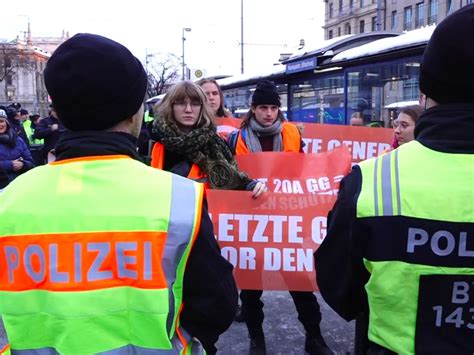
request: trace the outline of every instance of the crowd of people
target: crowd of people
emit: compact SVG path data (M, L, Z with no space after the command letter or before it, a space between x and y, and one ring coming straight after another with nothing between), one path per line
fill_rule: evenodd
M4 109L0 109L0 190L5 187L19 175L34 167L34 163L30 152L26 143L14 130Z
M231 264L221 256L207 208L206 191L213 189L250 191L249 198L262 198L268 186L250 177L236 165L235 155L265 152L302 152L303 143L299 129L283 117L278 91L272 81L259 81L241 127L224 139L217 134L215 118L231 116L226 110L221 89L215 80L205 79L197 83L186 81L175 84L153 111L153 122L145 127L152 142L150 167L140 155L136 145L143 134L144 106L147 76L141 63L122 44L95 34L77 34L58 47L48 62L43 76L53 104L48 118L32 117L18 104L0 108L0 189L6 186L0 194L0 290L2 294L0 310L12 352L59 353L145 353L216 354L216 342L236 318L238 307L238 291ZM402 109L394 124L394 149L355 166L342 181L337 201L328 217L327 235L315 255L318 286L325 301L345 320L357 319L358 354L471 354L474 349L472 314L474 259L474 86L474 5L468 5L445 19L436 29L425 51L420 70L421 105ZM320 330L321 312L313 292L290 291L300 320L306 332L305 351L311 354L332 354ZM241 317L248 329L250 354L266 354L262 290L240 289ZM44 146L36 168L29 147L41 141ZM355 114L350 124L363 125L363 119Z
M0 106L0 120L5 123L0 123L4 128L0 129L0 133L2 137L0 140L0 190L4 188L18 176L36 166L47 162L48 153L54 151L54 148L62 133L66 130L62 123L58 119L54 108L51 104L48 116L43 118L38 114L29 115L29 113L26 109L22 108L21 103L15 102L6 106Z

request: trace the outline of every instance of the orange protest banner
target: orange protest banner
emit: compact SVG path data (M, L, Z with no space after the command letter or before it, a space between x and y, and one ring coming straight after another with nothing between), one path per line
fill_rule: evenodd
M221 248L221 254L236 267L234 276L240 289L287 290L298 290L303 291L316 290L315 274L313 254L326 235L327 213L335 201L335 196L307 194L297 196L286 194L268 193L254 200L249 192L214 190L208 190L208 201L216 236Z
M368 159L379 155L391 146L391 142L393 138L393 130L386 128L376 128L321 124L292 122L300 128L305 146L303 149L306 153L319 153L329 151L342 145L347 146L351 152L352 156L352 162L356 163L362 160ZM225 137L233 130L238 129L241 123L241 119L230 118L226 117L217 119L217 130Z
M349 171L351 162L349 151L346 147L341 147L329 152L318 154L282 153L268 152L238 156L238 162L241 169L248 172L252 177L267 177L267 183L271 191L256 199L252 199L249 192L215 190L207 190L209 210L213 220L216 237L221 247L222 255L234 265L236 278L238 286L243 289L288 290L316 290L313 254L325 237L327 224L326 216L335 202L340 179Z
M241 155L235 156L240 169L246 172L250 177L265 182L271 191L276 193L311 194L315 193L320 194L337 194L339 183L342 178L349 172L350 168L351 160L349 151L347 147L343 146L322 154L283 153L267 152Z
M347 146L351 151L353 162L357 162L371 158L379 155L391 146L390 143L393 138L393 130L385 128L376 128L336 125L315 124L304 124L302 134L303 140L305 143L304 151L308 153L319 153L331 150L342 145Z

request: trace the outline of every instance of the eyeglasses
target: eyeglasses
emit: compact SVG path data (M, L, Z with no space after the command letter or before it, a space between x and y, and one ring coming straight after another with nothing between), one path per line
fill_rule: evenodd
M202 105L202 103L198 101L190 101L192 102L186 101L176 101L172 104L179 109L183 110L186 109L187 106L190 105L191 109L195 110L200 109L200 108Z
M396 120L395 119L392 123L392 127L395 129L400 128L402 130L404 130L411 126L405 122L401 122L401 123Z

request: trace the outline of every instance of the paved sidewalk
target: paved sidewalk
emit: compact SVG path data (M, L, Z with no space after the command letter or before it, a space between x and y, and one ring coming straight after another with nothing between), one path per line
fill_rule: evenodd
M297 317L297 313L291 297L288 292L264 292L263 298L265 315L264 328L266 338L267 354L305 354L304 347L305 334L302 326ZM342 319L333 311L329 307L322 299L318 293L317 296L321 307L322 317L321 327L323 336L331 349L338 355L345 355L348 351L353 352L354 342L354 322L349 323ZM217 346L219 355L230 354L247 354L249 344L245 323L240 323L234 322L230 329L220 338Z

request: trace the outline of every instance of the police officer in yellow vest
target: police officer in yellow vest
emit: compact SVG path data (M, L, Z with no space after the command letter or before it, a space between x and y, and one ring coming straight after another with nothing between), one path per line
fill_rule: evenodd
M43 139L39 139L35 137L34 132L37 125L40 120L40 115L36 114L32 114L34 115L30 115L28 119L27 119L23 122L23 126L30 143L30 145L41 145L45 144ZM21 112L26 111L26 115L27 114L29 113L27 111L22 109Z
M143 107L147 78L140 62L121 44L97 35L79 34L60 45L46 64L45 83L61 121L70 131L64 133L56 147L57 160L23 175L2 192L0 200L0 310L12 352L19 354L39 353L44 354L179 354L204 353L203 347L210 353L216 353L214 345L218 338L231 324L236 311L237 292L232 273L232 266L221 256L203 200L203 186L182 177L146 166L137 160L136 143L143 117Z
M353 319L361 312L369 312L368 324L369 354L473 354L474 350L474 38L474 5L468 5L449 16L437 26L425 50L420 69L420 89L427 99L421 104L426 109L416 124L415 140L375 159L362 162L342 181L338 199L329 216L327 236L315 255L318 283L323 297L336 312L347 320Z

